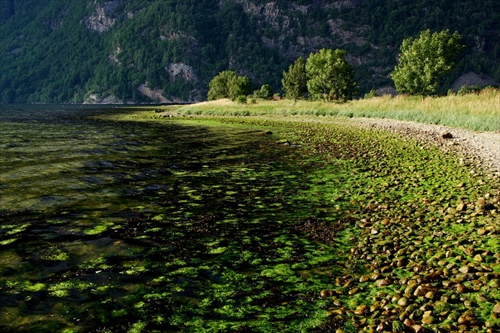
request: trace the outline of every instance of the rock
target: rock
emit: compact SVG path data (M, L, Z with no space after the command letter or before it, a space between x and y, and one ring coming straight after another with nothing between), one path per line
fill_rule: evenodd
M107 31L113 26L116 21L115 15L116 8L118 7L119 1L115 0L114 1L110 1L101 5L94 1L95 9L91 16L85 18L84 22L86 27L92 30L96 31L100 33Z
M425 298L430 299L432 299L430 300L434 299L435 295L433 291L431 291L427 292L424 296Z
M403 298L400 298L397 302L398 305L403 307L408 305L408 299L405 297L401 297Z
M382 332L385 331L386 327L386 325L382 322L376 327L376 331L378 332Z
M479 212L484 211L486 203L486 202L485 198L481 197L481 199L480 197L476 203L476 212L477 210Z
M282 139L277 141L276 140L276 144L283 145L291 145L291 143L286 139Z
M477 234L481 236L485 234L486 233L486 229L481 229L483 228L477 230Z
M456 208L457 211L465 211L467 206L466 205L464 202L460 201Z
M473 259L478 262L482 262L483 260L482 256L479 254L477 254Z
M434 288L431 286L421 285L417 287L414 293L414 297L415 296L419 297L424 296L429 292L434 292Z
M341 316L345 314L345 310L342 308L337 308L339 309L335 309L328 312L329 317L330 316L337 315L341 315Z
M497 302L495 306L493 308L493 313L500 314L500 302Z
M464 293L467 289L464 285L459 283L459 284L456 285L456 291L459 293Z
M320 294L321 294L321 297L331 297L333 295L333 291L331 290L322 290Z
M359 288L356 287L354 288L350 290L349 290L348 294L350 295L354 295L354 294L358 293L359 289Z
M365 275L364 275L360 277L359 282L364 283L362 282L366 282L370 279L369 276Z
M194 82L198 80L197 76L193 68L193 67L190 66L183 63L172 63L165 67L165 69L170 76L170 80L173 82L180 78L185 81L188 82Z
M468 266L461 266L463 267L459 268L459 270L461 273L466 274L470 272L470 267Z
M413 327L411 326L415 325L415 323L412 319L408 318L406 318L403 323L405 325L409 327Z
M458 211L454 208L450 207L447 209L447 213L450 215L455 215L457 212Z
M412 328L415 333L423 333L425 331L424 327L420 326L422 325L415 324L417 325L413 325Z
M442 283L443 287L447 289L452 283L452 282L448 280L446 280L442 281Z
M473 306L473 302L470 300L465 300L463 304L464 304L465 307L470 308Z
M386 279L380 279L375 282L375 284L377 287L381 287L389 285L389 281Z
M428 325L433 323L434 321L434 317L430 316L424 316L422 319L422 323Z
M361 315L365 314L366 310L367 312L368 307L365 305L361 305L357 307L353 312L353 313L357 315Z
M468 312L466 312L459 317L457 321L459 325L464 324L468 324L475 321L475 318Z

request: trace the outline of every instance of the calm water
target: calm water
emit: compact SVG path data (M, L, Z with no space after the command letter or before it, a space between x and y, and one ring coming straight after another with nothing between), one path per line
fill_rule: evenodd
M278 147L271 138L259 131L241 127L199 127L167 123L116 122L92 119L91 114L121 112L117 110L94 110L80 108L3 108L0 113L0 332L65 332L236 331L274 332L279 331L311 331L325 321L327 311L318 291L331 286L335 260L327 246L310 241L296 230L295 223L315 209L298 199L297 193L308 189L303 180L305 171L295 165L291 155L294 149Z

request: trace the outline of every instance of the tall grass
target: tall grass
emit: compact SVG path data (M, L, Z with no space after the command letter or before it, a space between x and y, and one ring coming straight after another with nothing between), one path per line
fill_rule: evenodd
M206 102L190 105L170 107L165 107L166 110L171 110L188 115L241 116L321 116L383 118L418 122L422 123L446 125L451 127L468 129L478 131L500 131L500 89L485 89L478 94L458 95L452 95L441 97L429 97L399 96L393 97L388 95L384 96L357 100L341 104L316 101L298 101L294 104L291 100L269 101L260 100L255 103L243 104L233 102L229 100L222 100Z

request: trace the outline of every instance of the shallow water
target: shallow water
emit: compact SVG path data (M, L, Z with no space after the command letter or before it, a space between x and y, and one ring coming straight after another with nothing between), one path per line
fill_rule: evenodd
M118 109L89 109L78 107L34 107L8 108L4 106L0 112L0 330L7 332L36 332L73 331L77 332L164 331L308 331L320 325L327 317L325 301L319 298L319 290L330 287L337 260L327 246L309 240L297 231L295 223L316 209L299 199L298 193L308 186L303 182L305 171L295 164L289 148L278 147L272 139L258 131L242 127L198 127L167 123L111 121L94 119L93 114L124 112Z

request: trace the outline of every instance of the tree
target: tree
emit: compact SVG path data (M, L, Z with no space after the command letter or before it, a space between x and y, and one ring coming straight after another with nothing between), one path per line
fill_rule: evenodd
M307 85L308 90L312 97L318 99L322 98L327 101L338 100L345 101L351 99L356 92L356 84L354 80L354 68L346 61L346 51L342 50L321 49L319 52L310 55L306 64L306 71L308 80Z
M212 79L209 83L208 100L216 100L218 99L229 98L234 101L237 98L241 96L246 96L251 93L252 84L249 78L245 76L239 76L233 71L226 70L220 73Z
M214 100L221 99L229 97L229 82L237 77L236 73L233 71L222 71L209 82L208 100Z
M261 86L260 90L256 90L253 95L257 98L265 99L269 99L273 96L274 92L272 86L268 84L265 84Z
M431 33L429 29L421 32L418 38L409 37L403 41L398 58L398 63L391 74L398 93L404 93L424 96L435 93L442 77L453 69L455 60L464 47L461 43L462 37L456 32L452 34L447 30Z
M305 93L307 92L307 80L305 64L305 60L301 57L299 57L294 64L290 65L288 71L283 73L283 77L281 81L283 88L286 97L294 100L294 102L299 98Z
M235 100L239 97L243 96L245 97L251 93L252 89L252 84L249 78L245 76L236 76L228 81L228 94L230 99L234 101Z

